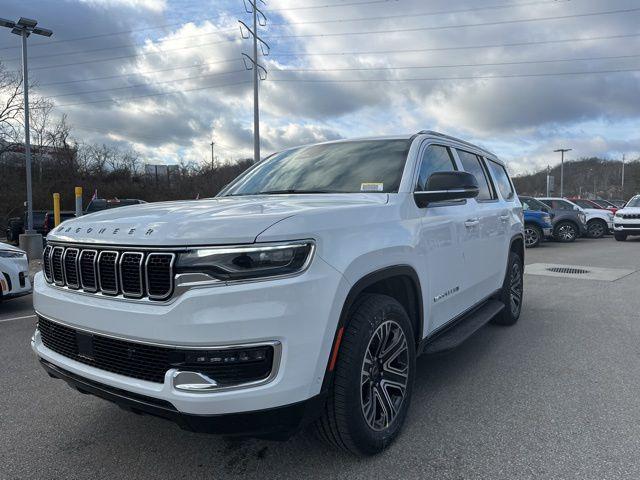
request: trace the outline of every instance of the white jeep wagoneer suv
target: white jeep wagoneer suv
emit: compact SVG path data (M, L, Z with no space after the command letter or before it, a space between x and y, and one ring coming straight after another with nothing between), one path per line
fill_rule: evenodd
M427 130L414 135L337 141L294 148L270 156L249 169L213 199L143 204L100 212L64 222L48 235L43 272L36 276L34 302L39 321L31 345L45 370L83 392L97 395L132 411L164 417L194 431L284 439L308 424L330 443L360 455L381 452L398 435L409 409L418 355L452 349L488 321L509 326L517 321L522 307L524 246L522 209L504 164L489 152L463 141Z

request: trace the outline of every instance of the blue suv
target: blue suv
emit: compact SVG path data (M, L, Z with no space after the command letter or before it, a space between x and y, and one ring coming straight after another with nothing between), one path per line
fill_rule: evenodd
M526 198L520 198L523 207L524 215L524 220L525 246L528 248L533 248L538 246L543 240L543 239L552 237L553 233L552 219L549 213L542 211L533 209L528 204Z

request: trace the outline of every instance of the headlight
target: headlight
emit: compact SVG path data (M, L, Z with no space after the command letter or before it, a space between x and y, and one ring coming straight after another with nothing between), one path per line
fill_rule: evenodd
M26 257L26 253L22 252L18 252L9 250L0 250L0 258L22 258Z
M608 215L609 221L613 221L614 215L612 213L608 213Z
M580 220L581 220L582 223L586 223L586 215L582 212L581 211L578 215Z
M623 218L623 217L622 213L618 212L616 212L615 215L615 217L619 218Z
M249 246L227 247L213 247L193 249L179 255L176 264L176 273L204 273L220 280L227 281L253 279L276 277L298 273L306 269L311 260L315 246L312 241L301 241L276 244L266 244Z

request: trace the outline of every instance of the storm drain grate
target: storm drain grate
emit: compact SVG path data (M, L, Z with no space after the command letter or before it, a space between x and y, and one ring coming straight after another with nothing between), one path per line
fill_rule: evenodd
M585 269L576 268L568 267L548 267L550 268L546 268L546 270L551 272L565 274L577 275L590 273L590 271Z

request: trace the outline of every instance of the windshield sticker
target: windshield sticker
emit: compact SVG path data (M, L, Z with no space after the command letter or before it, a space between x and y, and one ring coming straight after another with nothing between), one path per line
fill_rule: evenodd
M382 183L361 183L361 191L364 192L382 192L384 189L384 184Z

